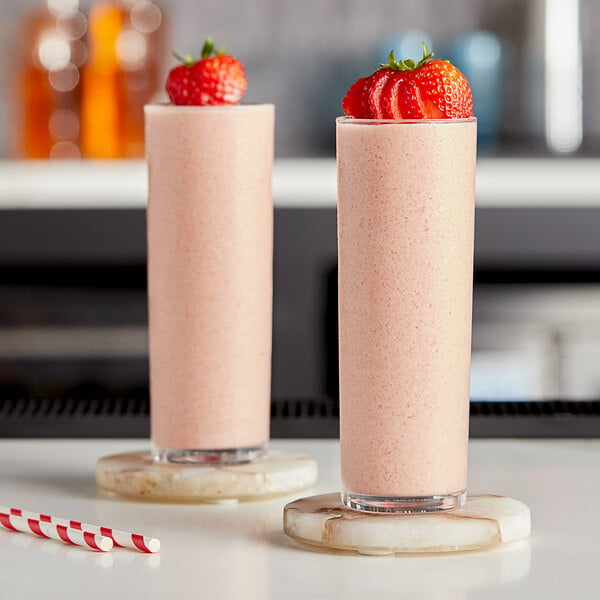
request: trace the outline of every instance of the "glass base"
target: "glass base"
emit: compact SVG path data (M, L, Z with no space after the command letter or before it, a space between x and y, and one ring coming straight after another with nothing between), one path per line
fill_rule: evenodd
M268 450L268 444L250 447L210 450L180 449L173 449L153 447L152 452L153 458L155 462L185 464L204 466L234 465L255 462L262 460L266 457Z
M406 497L391 497L364 495L342 492L342 503L348 508L362 512L396 514L404 514L427 513L456 509L465 504L467 496L466 489L458 492L442 495Z

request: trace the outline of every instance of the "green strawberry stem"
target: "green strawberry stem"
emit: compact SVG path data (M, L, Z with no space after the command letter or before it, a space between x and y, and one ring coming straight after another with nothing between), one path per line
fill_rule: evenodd
M226 47L224 44L219 51L215 51L215 45L214 41L211 37L207 37L205 41L201 53L201 58L204 59L209 58L213 55L218 56L224 55L226 51Z
M174 51L172 51L173 56L186 67L192 67L200 60L209 58L212 56L220 56L226 54L226 47L224 44L219 51L216 51L214 41L210 36L205 41L202 50L200 59L196 59L193 55L187 54L183 57Z
M400 60L396 60L394 54L394 50L390 51L388 58L388 63L382 63L379 68L389 68L401 71L412 71L418 69L434 57L434 53L429 51L425 42L422 42L423 52L423 56L419 62L415 63L415 61L411 59Z
M187 54L183 57L179 55L179 54L172 50L172 53L175 58L179 61L185 65L183 66L189 67L193 66L197 61L191 54Z

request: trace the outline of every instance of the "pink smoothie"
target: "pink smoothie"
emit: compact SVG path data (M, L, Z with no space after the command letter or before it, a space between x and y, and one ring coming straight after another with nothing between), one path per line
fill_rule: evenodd
M148 281L150 344L151 428L153 445L160 448L209 450L265 445L269 440L272 297L273 210L271 189L274 125L274 105L248 105L213 107L187 107L151 104L145 108L147 157L149 170L148 235Z
M375 122L341 119L337 124L338 191L341 453L343 490L347 493L380 496L428 496L454 493L466 489L471 333L475 158L476 154L476 120L399 122Z

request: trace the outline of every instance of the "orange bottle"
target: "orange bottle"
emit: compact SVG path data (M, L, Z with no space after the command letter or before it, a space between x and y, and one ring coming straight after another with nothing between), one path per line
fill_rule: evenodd
M155 3L147 0L97 0L92 6L89 16L88 39L88 58L83 74L82 111L82 149L84 157L103 158L142 157L144 153L143 106L151 100L159 86L163 49L163 13Z
M79 142L80 126L79 104L80 100L80 71L86 57L86 50L82 39L86 30L86 19L78 9L78 2L71 0L48 0L45 6L27 13L22 22L19 53L19 66L16 103L20 118L16 120L15 141L15 155L25 158L78 158L80 154Z

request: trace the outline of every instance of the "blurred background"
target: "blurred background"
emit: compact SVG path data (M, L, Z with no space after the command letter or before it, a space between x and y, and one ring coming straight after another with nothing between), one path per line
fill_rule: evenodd
M176 63L168 50L197 54L207 34L228 45L229 50L245 62L249 77L248 102L273 101L278 108L277 153L280 157L327 155L333 154L332 118L339 113L341 96L357 77L374 69L393 47L402 55L421 55L421 40L428 41L438 56L454 60L473 82L481 128L485 135L484 150L544 154L546 127L554 127L551 143L553 150L597 153L600 148L600 116L595 109L600 88L600 71L595 64L600 42L594 33L600 20L600 5L593 0L425 0L328 1L255 0L251 2L186 0L123 0L116 2L81 0L0 0L3 18L0 27L0 83L5 91L0 107L0 152L5 156L36 153L23 137L23 112L48 110L48 104L75 112L83 122L76 143L84 155L108 154L93 137L102 137L99 120L88 116L101 105L103 114L118 109L104 101L112 97L124 120L133 120L126 129L135 137L135 107L160 89L166 69ZM60 142L76 127L63 112L55 117L52 131ZM139 144L128 142L120 152L126 155L139 155ZM50 73L49 89L43 97L40 71Z
M600 70L595 59L600 51L600 4L594 0L416 0L329 1L255 0L251 2L192 0L46 0L0 0L0 267L0 400L47 398L148 398L145 268L145 176L142 105L165 99L162 87L167 70L176 63L169 50L198 54L207 34L245 63L249 81L245 102L275 102L277 110L274 198L276 209L273 398L337 401L337 320L334 125L344 93L355 79L373 70L394 48L397 56L420 58L422 40L441 58L450 58L471 80L479 126L472 394L475 401L595 400L600 397L600 117Z

